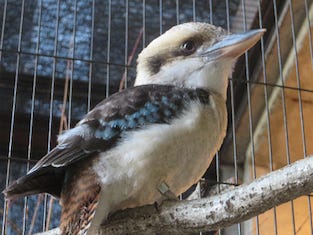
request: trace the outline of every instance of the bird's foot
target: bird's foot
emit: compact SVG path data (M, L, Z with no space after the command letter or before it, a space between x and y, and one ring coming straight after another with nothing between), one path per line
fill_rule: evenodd
M178 199L178 198L170 189L168 185L164 182L162 182L158 188L158 190L162 196L160 200L156 201L154 204L155 209L159 212L161 211L161 206L163 202L164 201L168 200L173 201L177 201Z
M158 190L161 194L164 198L165 196L165 200L178 200L178 197L172 192L167 184L163 181L158 188Z

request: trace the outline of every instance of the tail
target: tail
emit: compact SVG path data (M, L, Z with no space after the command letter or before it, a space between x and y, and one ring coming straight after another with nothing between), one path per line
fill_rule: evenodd
M85 171L81 169L78 177L77 172L73 174L68 174L66 178L67 180L63 187L60 202L62 206L62 210L60 224L61 235L76 234L94 234L94 233L89 231L93 222L96 210L99 202L100 196L101 187L97 181L95 174L89 171Z
M47 169L42 169L31 173L24 176L18 179L8 186L3 192L7 199L14 199L20 197L41 193L48 193L59 199L62 186L64 175L64 171L46 168Z

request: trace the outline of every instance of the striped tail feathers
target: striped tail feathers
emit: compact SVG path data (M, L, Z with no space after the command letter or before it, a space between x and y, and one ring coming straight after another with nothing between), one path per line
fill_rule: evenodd
M87 234L88 230L91 225L100 199L100 195L101 187L95 179L95 175L93 173L85 171L78 175L72 174L68 179L62 191L61 198L62 211L61 216L60 227L62 235L75 234Z

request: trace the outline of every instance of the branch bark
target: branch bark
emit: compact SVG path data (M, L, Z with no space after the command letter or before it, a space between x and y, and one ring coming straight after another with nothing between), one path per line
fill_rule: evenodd
M189 201L165 201L157 211L152 205L121 211L114 214L103 225L100 234L153 234L157 233L168 234L183 234L204 231L214 230L244 221L268 210L274 207L303 195L307 195L313 191L313 157L308 157L257 179L250 183L239 186L232 190L213 196L206 198Z

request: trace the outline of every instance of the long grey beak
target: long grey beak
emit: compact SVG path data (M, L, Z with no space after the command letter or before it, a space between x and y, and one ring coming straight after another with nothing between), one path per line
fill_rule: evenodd
M211 60L215 60L225 58L229 58L234 59L238 57L244 53L246 51L257 43L261 37L266 31L266 29L255 29L257 30L252 30L237 34L233 34L227 35L217 42L212 46L205 51L202 55L206 57L209 61Z

